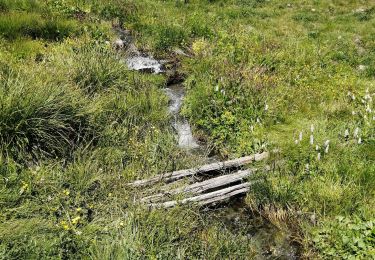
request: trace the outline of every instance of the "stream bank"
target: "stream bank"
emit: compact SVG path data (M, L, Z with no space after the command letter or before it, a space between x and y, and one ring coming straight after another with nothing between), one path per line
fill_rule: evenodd
M225 228L235 233L243 234L249 242L255 242L259 254L254 258L259 259L298 259L298 247L290 240L291 234L286 234L270 223L259 215L254 215L244 201L242 197L231 199L227 204L220 204L215 207L208 207L202 210L203 217L208 221L212 221L219 222ZM180 114L186 92L183 83L183 79L170 78L167 85L163 90L169 98L168 111L172 117L171 124L176 133L176 142L180 148L195 156L203 157L204 161L209 162L218 161L214 156L206 156L209 154L207 146L199 142L193 135L191 126L187 119ZM126 50L126 56L123 60L130 70L137 71L142 73L163 74L169 74L176 75L175 71L171 73L165 68L166 60L158 60L150 55L140 52L133 43L133 39L128 31L117 29L121 39L117 40L115 44L116 48L120 46Z

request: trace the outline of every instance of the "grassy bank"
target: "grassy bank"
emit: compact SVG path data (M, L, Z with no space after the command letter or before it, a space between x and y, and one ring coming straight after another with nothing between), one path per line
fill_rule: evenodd
M258 174L264 181L257 184L246 198L247 206L284 232L291 233L300 246L301 256L319 258L372 258L375 253L375 117L374 111L375 85L375 5L368 1L293 1L197 1L129 1L125 0L97 1L0 1L0 258L9 259L32 258L205 258L252 258L278 255L251 237L245 227L231 229L222 220L193 207L179 207L172 210L147 210L132 204L133 197L140 192L125 186L129 181L172 170L195 166L202 159L178 148L167 110L168 100L162 89L167 82L163 75L150 75L129 71L111 45L116 36L111 28L114 23L130 30L139 48L163 59L179 60L181 73L187 75L184 84L187 90L183 113L190 120L199 139L213 144L217 154L224 158L277 149L268 163L276 166L272 172ZM183 51L189 56L177 55Z

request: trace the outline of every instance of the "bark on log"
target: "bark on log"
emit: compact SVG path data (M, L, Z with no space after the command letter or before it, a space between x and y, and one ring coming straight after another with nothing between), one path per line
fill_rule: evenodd
M230 198L238 195L247 193L249 191L251 183L247 182L216 191L181 200L179 201L175 200L162 203L153 203L149 204L150 207L161 208L168 208L173 207L179 204L196 203L200 206L202 206L218 202L221 202Z
M202 174L219 172L225 170L243 166L247 164L265 159L269 156L269 152L263 152L263 153L239 158L223 162L213 163L190 169L176 171L167 173L154 177L147 179L142 180L138 180L129 184L130 186L135 187L141 187L157 183L158 182L163 181L167 183L173 182L183 178Z
M146 203L153 203L158 202L167 197L176 195L178 194L191 195L195 196L204 193L223 187L237 183L242 181L253 173L257 171L257 169L247 169L249 170L244 170L233 173L232 174L224 175L211 179L204 181L192 184L184 187L178 188L171 190L165 190L161 193L142 198L140 201Z

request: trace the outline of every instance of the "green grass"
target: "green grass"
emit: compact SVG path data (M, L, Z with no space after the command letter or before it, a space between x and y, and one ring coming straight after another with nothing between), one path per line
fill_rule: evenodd
M180 207L170 210L150 210L133 205L133 197L143 191L128 189L127 182L168 171L195 166L204 159L177 148L167 109L168 101L162 89L166 83L165 76L130 72L107 41L115 38L110 25L118 24L130 30L139 49L164 59L177 59L180 64L179 71L187 76L184 84L187 90L182 113L191 121L195 135L213 145L218 155L224 158L277 149L266 164L275 165L272 172L261 172L255 177L264 180L253 187L246 200L247 205L258 215L295 239L299 244L301 256L313 258L371 258L374 254L375 162L374 83L375 71L374 4L370 1L263 1L257 0L177 1L131 0L91 1L0 1L0 221L0 258L9 259L38 258L96 258L206 259L227 258L245 259L264 256L264 251L275 252L271 241L252 239L246 227L235 229L211 212L205 213L194 207ZM192 57L174 55L175 49L181 49Z
M16 39L20 37L29 37L33 39L60 40L78 33L78 28L77 22L73 21L60 19L56 19L52 17L45 18L38 14L32 13L20 13L10 13L2 14L0 18L0 36L10 40Z
M25 150L32 155L36 152L41 152L53 155L64 155L77 145L75 144L86 137L84 136L91 133L88 116L84 106L84 100L76 90L66 85L42 81L42 78L30 78L26 79L27 75L21 75L16 71L9 70L5 69L1 76L0 95L1 108L0 113L1 122L0 129L0 138L2 146L2 152L16 155Z

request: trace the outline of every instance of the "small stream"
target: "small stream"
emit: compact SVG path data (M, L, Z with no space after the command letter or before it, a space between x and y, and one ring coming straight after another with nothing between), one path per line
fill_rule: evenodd
M249 242L255 243L259 253L256 259L298 259L298 247L292 244L290 238L290 234L285 234L260 216L254 216L245 204L243 199L234 199L230 203L203 213L209 221L221 222L227 229L236 234L244 234L249 238ZM178 146L191 152L197 155L202 155L206 147L202 146L194 137L192 133L191 127L187 119L180 115L180 111L182 106L185 95L185 90L182 82L168 86L164 90L170 100L168 110L172 117L171 123L177 134ZM127 41L127 56L125 62L130 70L138 71L157 74L165 72L163 62L155 59L151 56L140 53L133 43L128 33L124 41ZM207 162L215 161L216 157L208 157L204 156ZM125 35L122 31L121 35Z
M186 118L184 118L180 115L180 111L185 94L185 90L183 84L175 84L164 88L165 91L170 100L168 110L172 117L172 125L178 136L178 146L188 150L198 149L200 147L197 141L193 136L190 124ZM143 54L139 51L133 43L131 36L127 31L123 30L119 32L123 39L118 39L115 43L119 48L123 48L126 43L127 47L127 56L125 63L130 70L139 71L147 73L159 74L165 72L163 65L164 61L159 61L153 58L152 56Z
M179 147L187 149L194 149L199 148L199 144L193 136L190 124L186 119L180 116L180 111L183 101L185 94L184 88L182 84L176 84L164 89L170 100L168 109L173 118L172 124L178 135L178 143Z
M178 143L179 147L186 149L194 149L199 148L199 144L193 136L192 132L191 127L188 121L180 115L180 111L183 101L185 94L185 90L182 84L174 84L164 89L165 92L170 99L169 104L168 110L172 117L172 125L176 132L178 136ZM133 52L132 56L131 56L125 61L129 69L132 70L147 72L157 74L164 72L163 65L152 57L143 56L139 52L135 53Z

